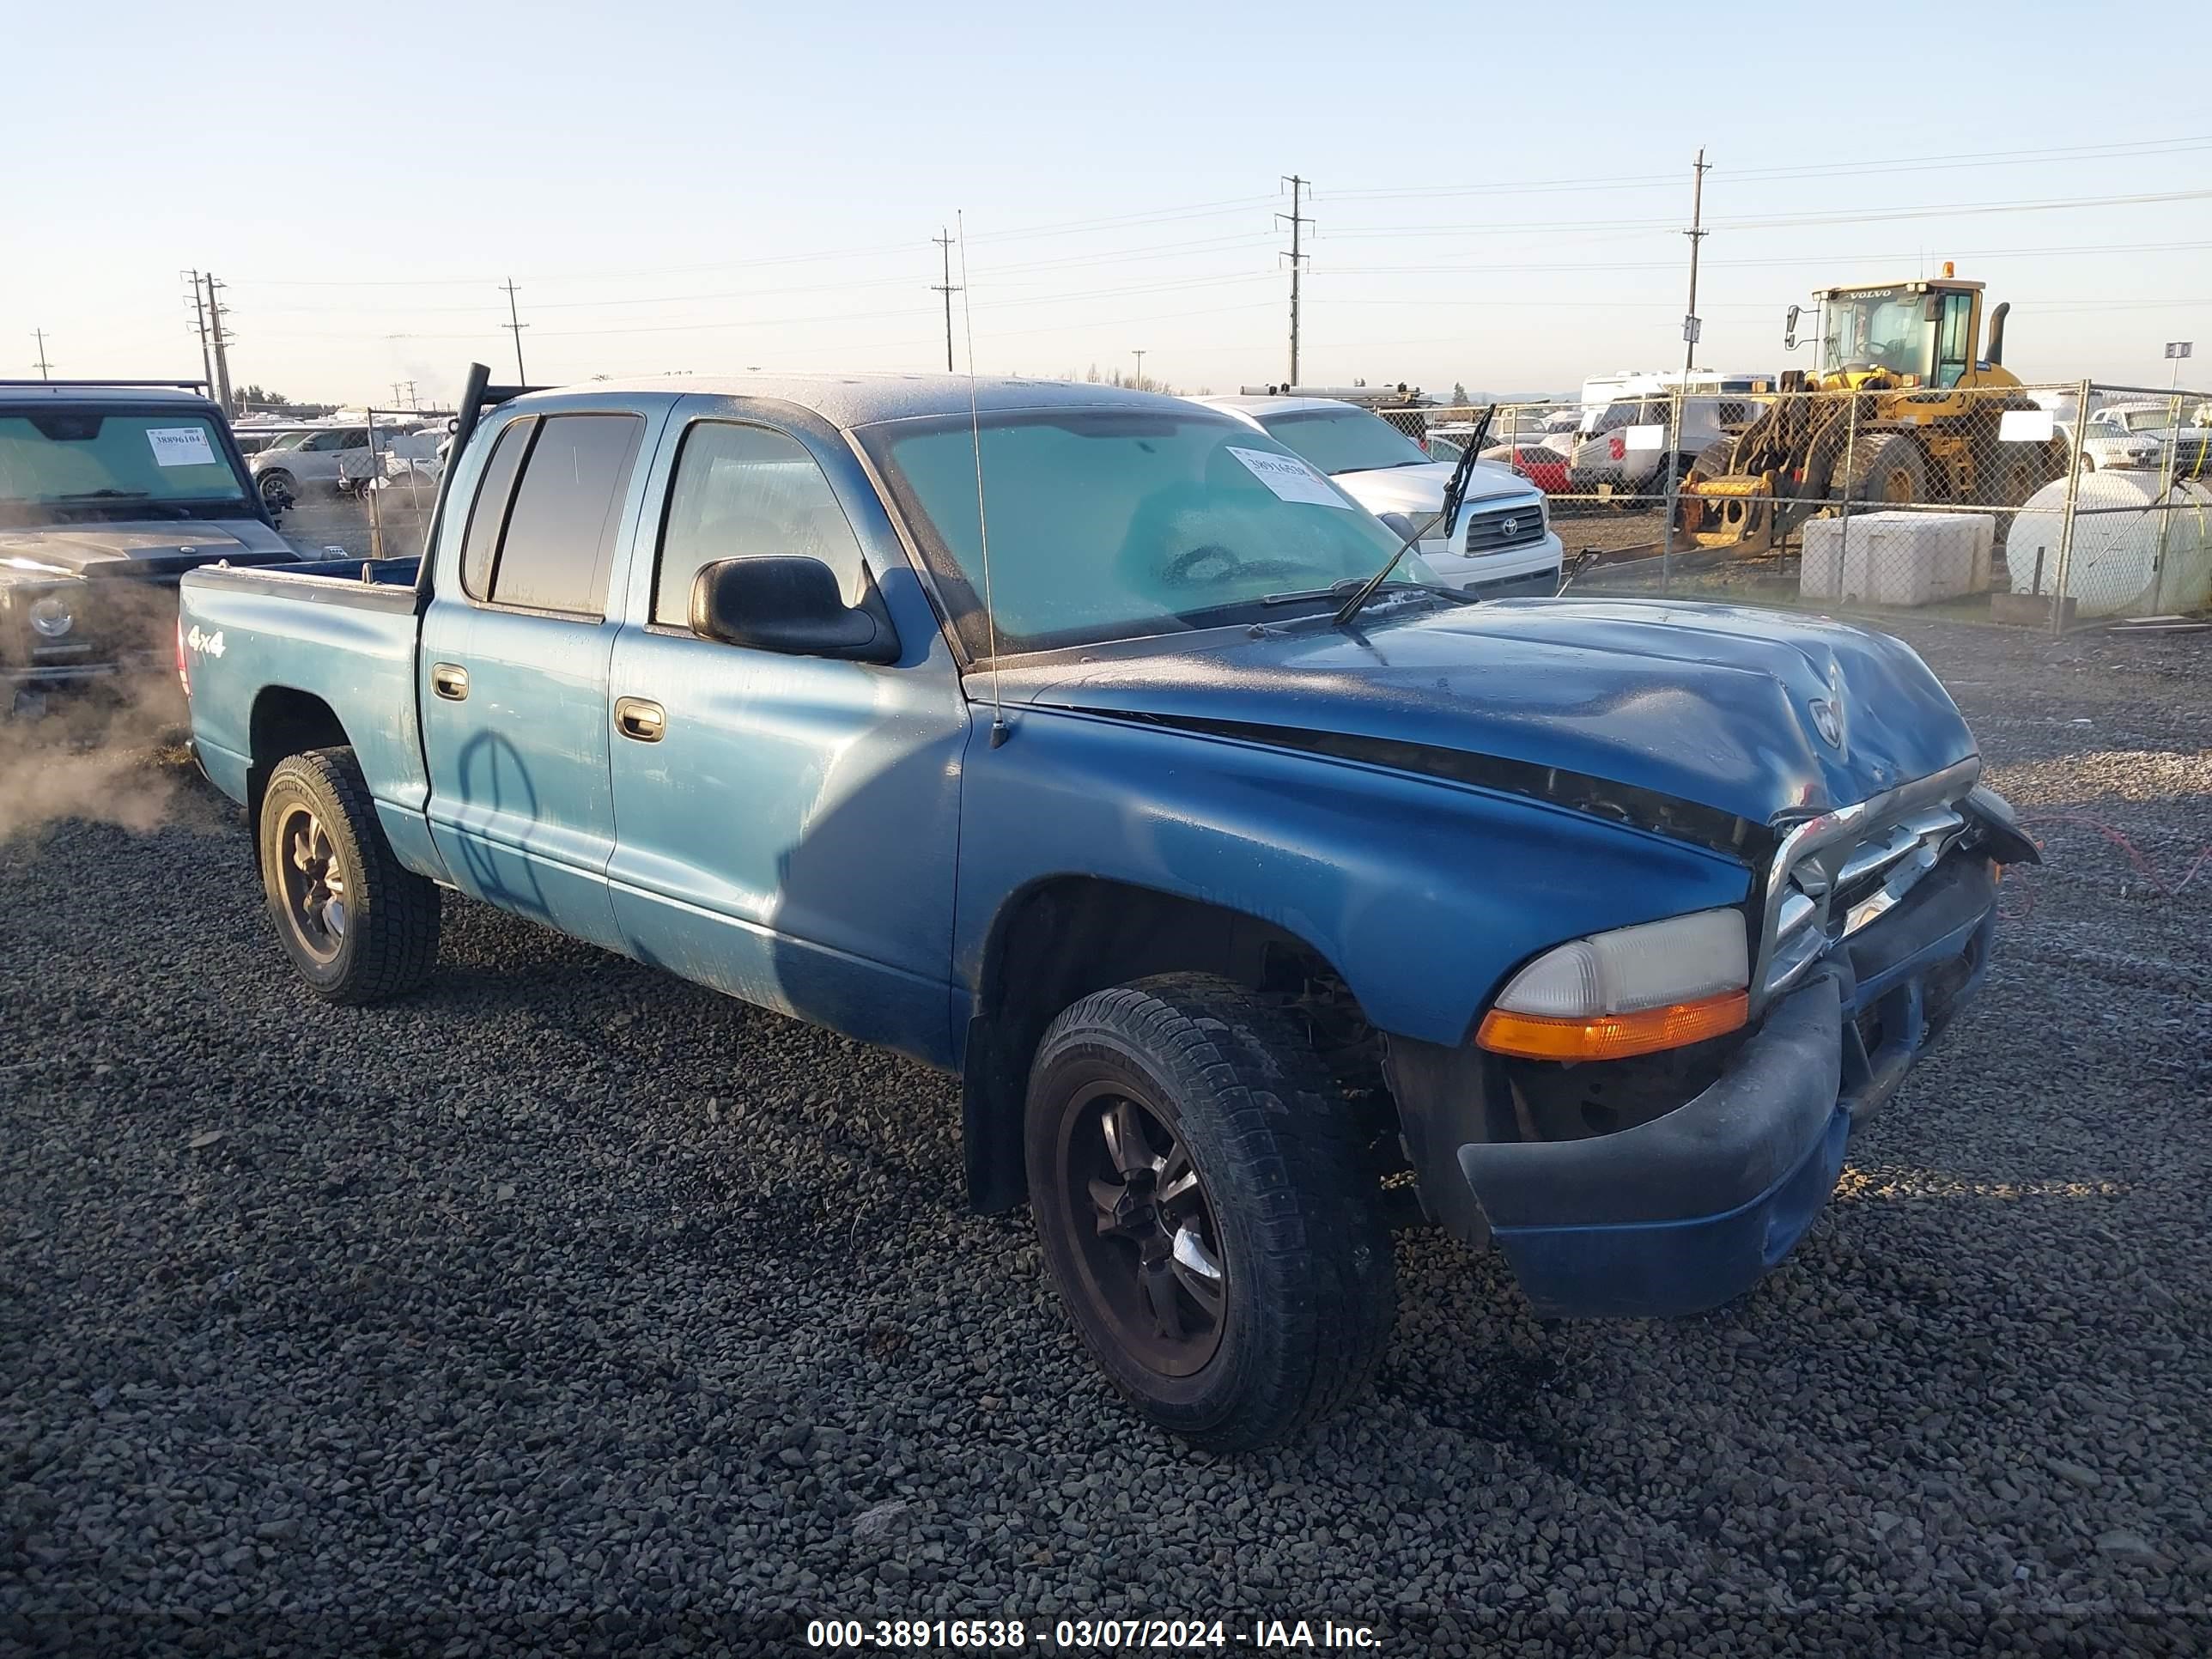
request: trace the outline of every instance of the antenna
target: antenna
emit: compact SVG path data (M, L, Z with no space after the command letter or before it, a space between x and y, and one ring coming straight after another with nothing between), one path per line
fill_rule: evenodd
M960 256L962 308L970 389L972 445L975 459L978 511L979 549L985 587L984 595L988 647L990 652L993 713L990 747L1000 747L1009 736L1000 685L1000 667L992 589L983 472L980 445L980 423L964 237L964 213L956 211L956 224Z

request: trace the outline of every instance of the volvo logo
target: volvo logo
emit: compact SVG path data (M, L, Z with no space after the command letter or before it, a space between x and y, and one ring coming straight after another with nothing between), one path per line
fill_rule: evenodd
M1832 747L1840 748L1842 735L1840 717L1834 705L1826 700L1814 700L1808 706L1819 736Z

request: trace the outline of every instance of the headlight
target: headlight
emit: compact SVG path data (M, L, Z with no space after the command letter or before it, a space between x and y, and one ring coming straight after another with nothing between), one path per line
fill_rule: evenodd
M1556 947L1527 965L1510 981L1478 1030L1477 1044L1501 1054L1557 1060L1620 1059L1697 1042L1740 1028L1747 1019L1748 947L1744 917L1735 909L1713 909L1601 933Z
M74 626L74 617L67 603L59 598L48 596L37 600L28 610L27 617L32 629L42 637L50 640L58 640L67 635Z

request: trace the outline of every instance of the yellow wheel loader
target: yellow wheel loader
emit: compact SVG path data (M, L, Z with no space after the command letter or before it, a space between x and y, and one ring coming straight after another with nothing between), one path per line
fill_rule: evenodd
M1986 352L1977 350L1983 330L1984 284L1956 279L1947 264L1942 277L1820 291L1820 358L1814 374L1790 370L1761 414L1740 433L1708 446L1692 465L1680 488L1678 528L1697 545L1759 552L1773 546L1804 520L1846 501L1860 505L1957 502L1998 509L2014 507L2067 469L2066 440L2006 441L2000 435L2006 411L2035 408L2002 361L2007 304L1990 313ZM1794 349L1801 307L1791 307L1786 344Z

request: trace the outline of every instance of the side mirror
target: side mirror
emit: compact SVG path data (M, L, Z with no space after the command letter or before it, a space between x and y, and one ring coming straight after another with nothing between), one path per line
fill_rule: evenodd
M1402 542L1414 540L1418 526L1414 520L1404 513L1393 511L1379 514L1379 521Z
M836 574L821 561L799 556L724 560L704 566L696 575L690 594L689 622L695 634L725 643L788 654L883 663L896 661L901 647L889 617L872 592L859 607L845 605Z
M1802 314L1802 307L1793 303L1788 309L1785 325L1784 349L1796 350L1799 343L1796 337L1796 331Z

